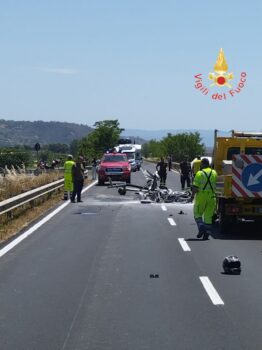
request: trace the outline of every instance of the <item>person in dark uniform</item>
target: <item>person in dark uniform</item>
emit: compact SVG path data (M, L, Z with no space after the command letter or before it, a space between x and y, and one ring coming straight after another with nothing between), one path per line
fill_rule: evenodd
M172 155L169 155L167 158L168 163L168 167L169 171L171 171L172 165Z
M156 170L157 170L160 177L160 185L164 185L165 187L167 175L167 163L165 163L163 158L162 156L160 162L158 162L156 166Z
M84 169L83 162L84 160L82 156L79 156L75 164L72 168L73 188L73 190L71 200L72 203L75 203L75 197L77 197L77 202L82 202L81 197L81 193L83 188L84 182Z
M187 183L187 187L190 187L191 185L191 179L190 181L191 173L191 165L188 161L187 157L185 157L185 159L181 162L180 163L180 173L181 187L183 191L185 188L185 183Z

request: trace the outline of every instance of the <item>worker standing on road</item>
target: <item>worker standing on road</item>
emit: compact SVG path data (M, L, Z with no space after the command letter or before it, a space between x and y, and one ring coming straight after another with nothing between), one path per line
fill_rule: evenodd
M168 167L169 171L171 171L172 165L172 155L171 154L167 157Z
M158 162L156 166L156 170L157 170L160 177L160 185L161 185L165 186L166 182L167 174L167 163L164 162L164 158L162 156L160 162Z
M185 188L185 183L187 183L187 185L188 189L191 185L191 166L189 162L187 157L185 157L184 161L180 162L180 173L181 187L183 191Z
M73 190L73 183L72 172L72 168L75 163L73 160L73 156L72 155L68 155L67 160L64 164L64 200L68 200L70 195L70 197L71 197ZM69 195L68 197L68 193L69 191Z
M199 154L196 159L193 162L192 166L192 170L193 178L194 178L196 174L200 169L201 163L201 158Z
M206 158L201 159L201 170L198 171L194 177L192 193L192 200L194 197L194 218L196 222L198 227L198 231L197 238L208 239L209 235L211 232L213 215L214 215L216 204L215 192L216 188L217 174L215 170L210 168L209 160Z
M83 188L84 182L84 168L83 164L84 158L81 156L79 156L76 162L72 167L73 188L73 194L72 192L71 202L74 203L75 203L75 197L77 197L77 202L82 202L81 197L81 193Z

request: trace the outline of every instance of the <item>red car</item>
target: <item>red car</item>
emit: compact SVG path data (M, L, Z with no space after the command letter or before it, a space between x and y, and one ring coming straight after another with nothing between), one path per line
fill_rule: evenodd
M99 185L103 185L105 181L108 181L110 177L112 181L116 180L125 181L130 184L131 178L131 167L129 163L126 155L121 153L106 153L108 154L104 154L101 160L100 164L98 168L98 183Z

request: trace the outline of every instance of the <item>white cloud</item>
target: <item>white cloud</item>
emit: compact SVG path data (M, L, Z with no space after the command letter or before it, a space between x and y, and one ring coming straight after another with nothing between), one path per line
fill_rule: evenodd
M78 73L79 71L75 69L65 68L57 68L41 67L37 67L34 69L36 69L43 72L58 74L65 75L73 75Z

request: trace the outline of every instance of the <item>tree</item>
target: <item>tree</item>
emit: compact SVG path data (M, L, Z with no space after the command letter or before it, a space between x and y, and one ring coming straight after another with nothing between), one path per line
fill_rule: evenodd
M31 151L18 151L14 148L10 148L8 149L1 149L0 156L0 167L3 168L6 166L9 168L12 166L17 167L21 167L22 165L29 166L32 162L32 155Z
M49 144L48 146L48 150L54 153L60 153L64 154L69 152L69 146L66 144L57 143L53 144Z
M79 146L80 146L81 141L77 139L74 139L70 144L70 153L75 157L77 155Z
M116 145L121 133L125 130L121 128L118 120L106 120L102 121L99 121L94 124L95 130L79 142L78 153L86 156L89 158L95 157L99 157L107 150L112 148Z
M201 138L199 132L193 132L195 133L189 132L191 133L182 133L174 135L168 133L166 137L165 137L160 141L152 140L148 142L146 147L146 151L149 157L161 157L161 156L165 157L168 155L172 155L175 162L181 162L186 156L190 160L194 159L198 155L203 155L205 150L205 145L201 142Z

